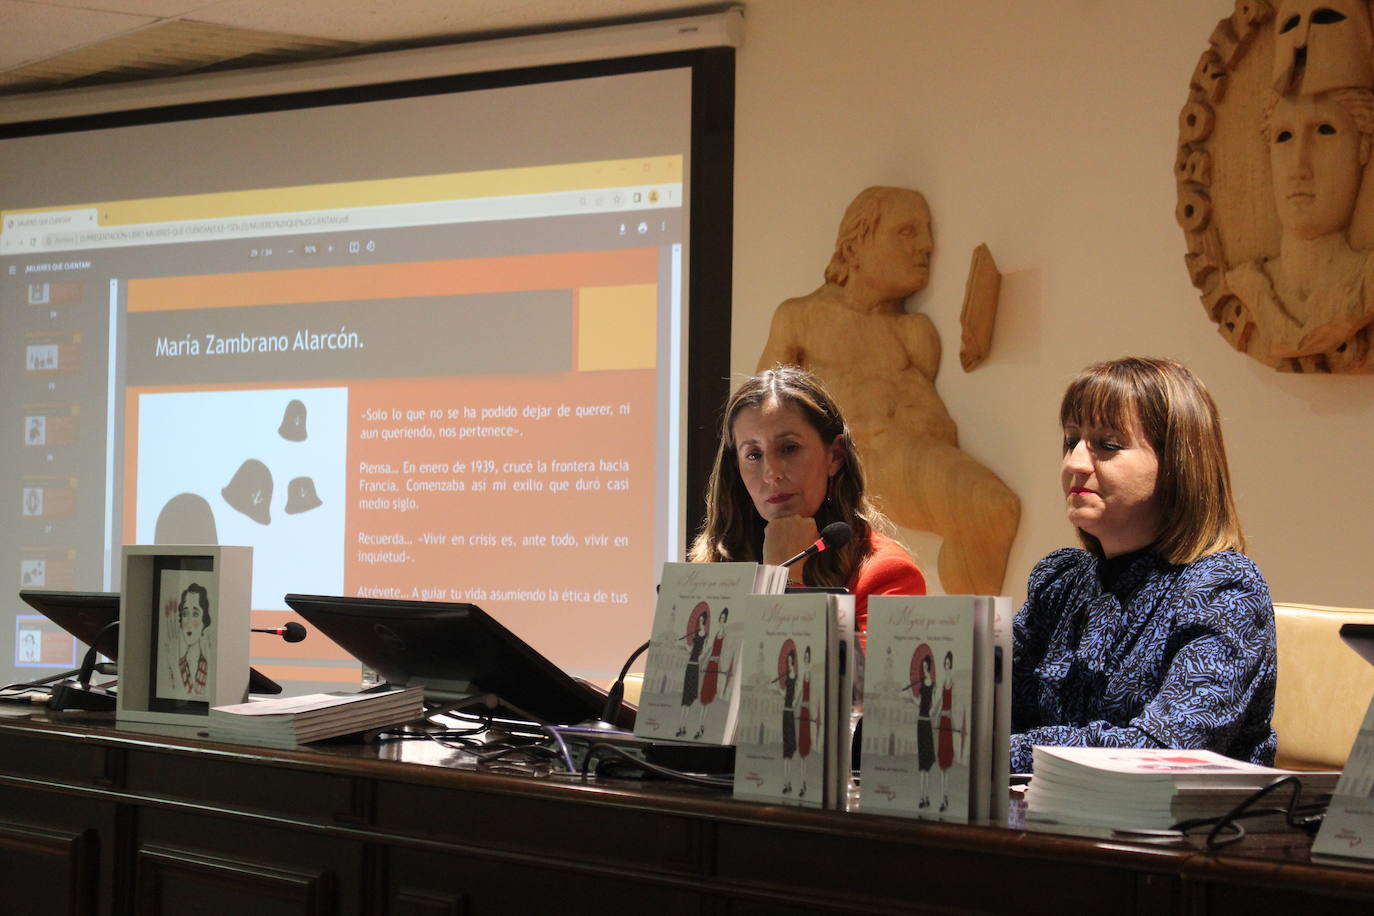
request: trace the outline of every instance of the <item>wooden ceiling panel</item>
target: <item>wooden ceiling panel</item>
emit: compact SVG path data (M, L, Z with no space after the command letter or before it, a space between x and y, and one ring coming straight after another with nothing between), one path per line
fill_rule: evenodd
M182 75L201 70L220 70L326 58L363 49L386 50L494 36L701 12L727 5L675 0L325 0L0 0L0 96L71 87Z
M249 66L331 56L360 48L362 43L245 30L223 25L173 19L0 73L0 94L47 89L69 84L101 83L177 75L201 69L234 65Z

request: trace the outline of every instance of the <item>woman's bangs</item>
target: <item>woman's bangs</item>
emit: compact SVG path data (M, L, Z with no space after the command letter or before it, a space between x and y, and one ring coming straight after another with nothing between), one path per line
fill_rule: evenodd
M1067 391L1061 404L1060 425L1088 425L1118 430L1124 430L1133 412L1132 405L1135 401L1134 393L1125 381L1104 373L1093 373L1076 379Z

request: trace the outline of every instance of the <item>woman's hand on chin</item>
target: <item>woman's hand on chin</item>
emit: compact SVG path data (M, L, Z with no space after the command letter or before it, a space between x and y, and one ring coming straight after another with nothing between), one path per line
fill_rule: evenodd
M768 523L765 529L763 548L763 562L772 565L778 565L809 547L820 536L814 518L801 516L787 516L774 519ZM792 567L791 579L800 581L801 571L805 561Z

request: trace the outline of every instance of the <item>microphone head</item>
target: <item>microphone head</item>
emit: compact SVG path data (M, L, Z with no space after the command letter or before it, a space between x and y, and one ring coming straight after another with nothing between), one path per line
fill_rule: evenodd
M827 549L840 548L849 543L852 538L852 529L849 524L843 521L835 521L825 526L820 533L820 537L824 542Z
M306 628L301 624L294 621L286 623L283 628L282 637L286 642L292 643L299 642L305 639L307 634Z

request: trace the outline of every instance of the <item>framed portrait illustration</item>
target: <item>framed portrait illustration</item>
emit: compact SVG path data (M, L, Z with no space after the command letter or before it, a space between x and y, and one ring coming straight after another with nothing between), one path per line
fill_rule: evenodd
M165 711L201 711L208 708L208 677L210 661L213 657L216 632L210 593L216 590L216 574L210 557L189 557L157 557L154 562L154 651L150 659L154 668L149 677L155 684L150 704Z
M174 726L204 726L211 707L243 702L247 698L249 617L251 588L251 547L177 545L125 546L120 633L121 674L116 717L119 724L138 723Z

